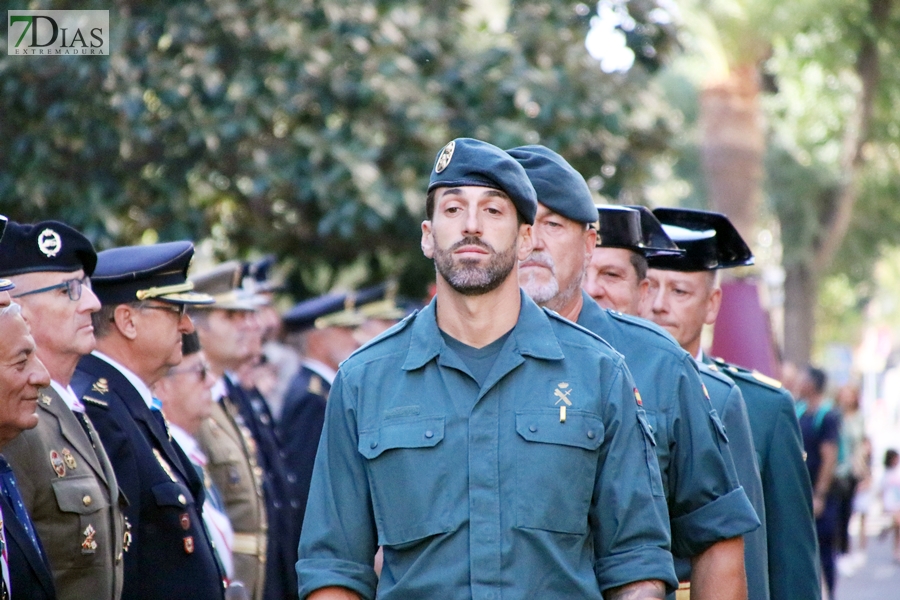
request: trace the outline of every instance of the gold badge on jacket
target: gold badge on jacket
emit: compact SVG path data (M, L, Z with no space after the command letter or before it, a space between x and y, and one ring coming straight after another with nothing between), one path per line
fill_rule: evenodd
M132 542L132 532L131 534L132 527L126 516L124 518L123 546L123 552L128 552L129 549Z
M105 378L99 378L92 386L92 391L102 394L108 393L109 389L108 382Z
M51 465L58 477L64 477L66 474L66 466L64 462L59 453L55 450L51 450L50 455L50 459Z
M47 406L49 406L52 402L52 398L49 396L43 393L41 393L39 398L41 403Z
M194 551L194 540L192 536L186 536L183 540L184 545L184 549L187 554L192 554Z
M90 523L82 533L85 537L82 543L82 553L85 554L94 553L97 548L97 543L95 540L96 530Z
M64 461L66 465L69 469L76 469L77 465L75 458L70 450L65 447L62 451L62 456Z

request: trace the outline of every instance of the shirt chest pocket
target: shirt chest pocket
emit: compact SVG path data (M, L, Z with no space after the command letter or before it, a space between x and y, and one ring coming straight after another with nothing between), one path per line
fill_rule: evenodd
M103 546L109 542L108 510L109 503L98 482L91 477L64 477L53 482L52 486L59 510L70 517L60 524L66 531L56 531L53 538L57 540L69 540L72 552L65 555L72 561L67 563L70 568L79 565L87 566L93 562L93 557L100 553L109 552L109 548ZM51 541L47 543L58 543Z
M516 523L518 527L540 529L563 533L585 534L589 529L588 516L598 469L599 450L604 438L604 427L601 419L595 414L573 410L569 410L563 423L558 409L533 409L516 413L516 429L518 436L516 463Z
M450 531L460 525L462 519L455 508L465 504L455 499L448 484L450 474L464 472L454 468L455 462L446 450L444 417L422 417L411 419L385 419L374 428L361 431L359 435L358 450L367 461L367 468L380 544L392 546L409 543L430 536Z

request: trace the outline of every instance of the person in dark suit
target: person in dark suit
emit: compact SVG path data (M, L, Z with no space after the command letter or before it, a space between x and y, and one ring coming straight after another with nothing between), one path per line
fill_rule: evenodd
M79 232L61 222L47 221L31 225L10 223L0 246L0 275L8 277L16 284L14 296L37 344L37 353L51 374L51 385L40 393L38 426L21 434L3 450L16 475L18 487L46 551L60 599L79 600L88 596L100 600L119 600L122 591L124 523L122 506L125 502L104 448L85 415L85 409L69 385L79 359L96 347L90 315L101 307L88 282L96 263L96 254L90 242Z
M111 460L121 488L130 502L125 514L130 526L130 544L125 556L123 598L139 600L168 600L174 598L221 600L224 595L224 576L202 521L203 483L187 458L170 436L158 402L148 388L182 361L182 335L194 329L184 309L190 304L213 302L210 297L192 293L192 284L187 281L187 270L194 251L191 242L174 242L165 244L116 248L100 253L92 281L102 308L92 316L98 349L80 360L72 384L77 396L82 400Z
M38 423L37 404L41 389L51 384L49 374L37 356L35 343L21 314L20 305L10 303L8 282L0 286L0 348L0 451L21 432L35 427ZM34 526L21 500L14 475L4 457L0 455L0 559L4 563L0 580L0 598L9 598L35 600L55 600L57 596L50 568Z

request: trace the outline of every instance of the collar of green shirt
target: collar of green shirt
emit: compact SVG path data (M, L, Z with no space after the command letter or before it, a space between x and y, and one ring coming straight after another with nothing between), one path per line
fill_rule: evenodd
M550 322L550 317L527 296L520 289L521 307L518 320L511 334L515 339L515 347L519 354L547 360L562 360L564 355ZM410 344L406 359L402 368L406 370L414 370L420 368L441 354L444 343L436 322L436 308L437 296L416 317L412 325Z

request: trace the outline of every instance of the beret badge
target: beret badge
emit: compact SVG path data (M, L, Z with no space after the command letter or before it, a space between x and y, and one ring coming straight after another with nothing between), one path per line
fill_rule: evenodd
M60 235L52 229L48 228L42 231L39 235L37 241L39 249L44 255L51 258L56 256L62 248L62 241Z
M436 162L435 168L435 172L439 174L445 170L450 163L455 149L455 141L450 141L442 150Z

